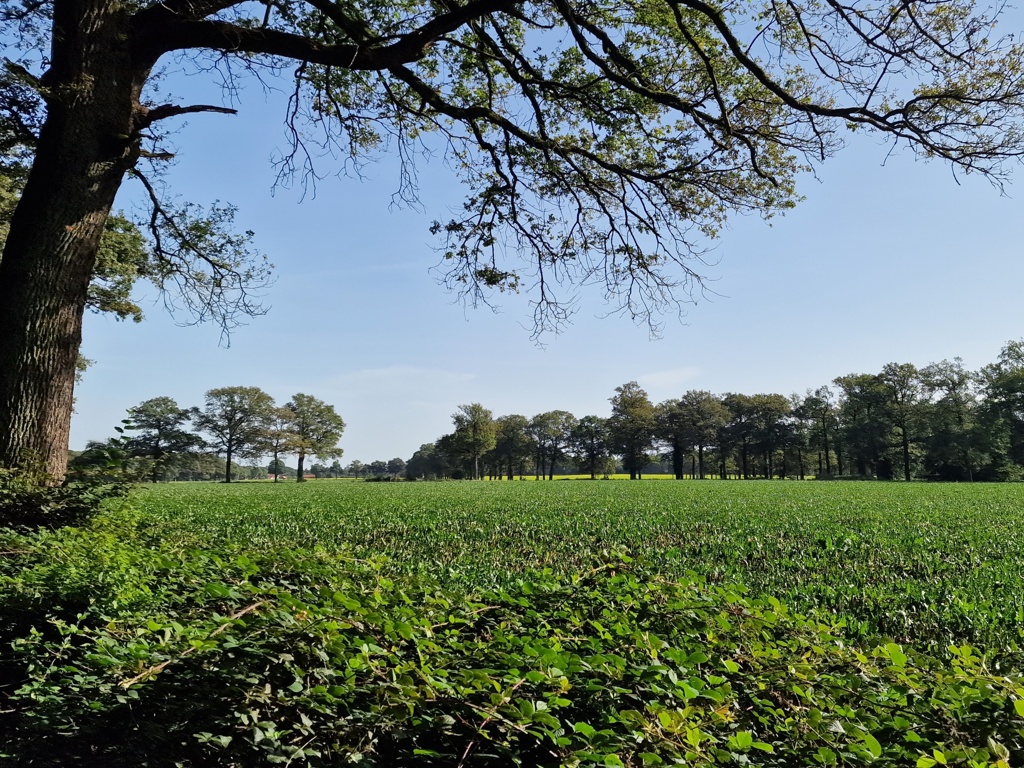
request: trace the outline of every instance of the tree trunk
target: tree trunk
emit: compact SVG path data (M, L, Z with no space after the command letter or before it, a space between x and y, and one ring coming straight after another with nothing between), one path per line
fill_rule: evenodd
M909 438L907 430L905 426L901 426L901 438L905 481L911 481L911 468L910 455Z
M701 480L705 479L704 445L702 443L698 445L698 476Z
M226 459L225 480L226 484L232 482L231 471L231 467L233 451L231 443L229 442L226 448Z
M81 341L82 316L103 228L125 173L138 159L138 97L150 67L133 62L128 48L128 7L118 0L55 0L53 14L54 35L62 40L52 48L53 62L44 82L48 94L47 117L41 130L32 169L13 217L0 265L0 466L15 466L38 461L49 474L60 479L66 472L75 369Z
M684 479L684 459L682 451L682 447L678 439L673 442L673 451L672 455L673 463L673 468L675 479L680 480Z
M298 454L297 474L296 481L299 482L305 482L304 473L304 463L305 455L301 450Z

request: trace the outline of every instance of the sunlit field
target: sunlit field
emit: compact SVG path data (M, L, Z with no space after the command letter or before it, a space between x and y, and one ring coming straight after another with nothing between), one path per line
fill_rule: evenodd
M256 548L302 547L388 556L395 572L426 574L449 586L465 588L502 587L543 568L564 575L589 567L608 553L627 552L668 574L693 574L712 583L740 582L754 595L771 595L801 610L823 608L849 621L848 632L857 635L885 635L923 646L969 641L1008 650L1024 638L1024 486L1006 485L707 481L703 482L557 481L552 482L372 483L314 481L303 484L170 485L146 487L139 501L147 516L206 541L243 543Z
M60 767L78 765L240 768L261 765L437 768L642 768L667 765L710 766L917 768L1012 768L1024 753L1024 486L770 481L565 481L544 482L417 482L197 483L145 486L80 527L0 536L0 764Z

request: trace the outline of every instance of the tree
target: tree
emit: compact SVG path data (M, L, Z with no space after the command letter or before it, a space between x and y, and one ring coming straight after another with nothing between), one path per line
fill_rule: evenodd
M378 478L383 477L387 474L387 463L383 460L376 460L367 465L368 473L370 476Z
M291 449L297 456L298 460L296 477L298 482L304 482L304 460L307 455L313 455L321 459L330 458L340 458L343 452L337 445L345 428L345 423L332 406L312 396L300 393L295 395L284 407L290 412Z
M818 475L832 476L832 453L837 428L834 395L829 387L823 386L806 395L795 412L796 418L805 419L812 424L809 443L818 448Z
M888 396L888 410L894 427L899 433L904 479L909 482L912 476L911 455L912 432L919 414L919 407L923 392L923 386L918 369L913 365L908 363L902 364L890 363L885 365L879 376L879 381Z
M455 426L454 441L454 448L468 460L472 468L472 479L480 479L479 459L496 445L496 432L495 423L491 412L478 403L466 405L461 405L458 410L452 417Z
M719 432L719 443L723 450L723 476L725 463L724 451L725 447L737 451L740 460L738 462L743 479L748 479L750 475L749 452L755 438L756 423L755 419L756 405L751 396L737 393L728 393L721 398L723 404L730 414L728 422Z
M449 476L451 468L448 463L447 458L438 448L436 443L426 443L421 446L406 463L406 477L411 479L428 478L441 478Z
M840 389L839 413L840 435L856 474L863 476L875 475L880 479L893 479L893 462L889 454L891 447L890 435L891 429L887 411L888 394L877 376L870 374L852 374L835 378L834 382Z
M95 312L109 313L121 320L129 319L139 323L143 318L143 310L131 299L131 293L138 279L149 275L154 270L143 234L133 222L120 213L110 215L107 219L101 236L95 265L86 300L86 308ZM0 252L5 244L12 215L20 199L26 168L0 166Z
M292 411L287 408L273 408L267 434L267 449L272 458L270 466L278 469L268 468L268 473L274 475L274 483L279 482L279 475L284 473L284 462L279 460L282 454L289 454L294 450L296 443L296 436L293 430L292 421Z
M752 397L754 430L753 436L754 442L764 459L765 478L771 480L775 474L775 456L778 451L786 446L791 439L792 429L787 419L791 412L790 400L781 394L757 394Z
M720 399L708 391L690 390L684 394L679 403L688 426L688 440L690 444L696 446L698 463L698 478L705 479L705 450L715 443L720 429L729 420L729 412Z
M512 480L517 468L522 471L524 465L534 452L534 442L529 432L529 420L524 416L516 414L499 417L496 422L496 438L493 452L499 465L505 468L507 480Z
M1024 475L1024 339L1010 341L1002 348L996 361L981 368L980 379L985 396L984 417L988 433L992 475L999 479L1022 479Z
M977 434L979 407L977 392L978 375L966 369L961 358L952 361L944 360L927 366L920 371L924 391L930 399L926 417L927 421L926 456L927 472L946 480L973 480L982 462L981 436Z
M267 473L274 476L274 482L278 482L279 475L286 475L288 469L284 461L279 458L273 458L267 466Z
M680 480L684 478L684 471L685 457L691 447L688 441L688 435L687 431L688 423L679 399L670 399L658 404L657 409L657 437L667 445L671 456L674 478Z
M535 415L529 424L529 434L535 440L539 477L544 478L546 466L548 479L553 479L556 462L565 458L565 450L569 445L571 433L576 423L576 417L569 412L562 410L555 410Z
M264 453L267 447L268 433L273 415L274 403L272 397L257 387L234 386L209 390L206 394L204 408L195 418L195 426L213 437L208 443L218 454L224 453L226 461L225 482L232 482L232 461L236 458L255 457Z
M591 415L579 418L570 436L570 443L581 469L590 474L591 479L595 479L599 471L604 473L609 451L609 436L607 420Z
M186 425L195 415L194 409L181 409L171 397L163 396L147 400L134 407L128 409L125 430L140 433L127 439L126 446L131 455L148 457L152 459L151 481L155 483L165 478L169 462L178 454L193 450L202 445L202 440L186 429Z
M631 479L640 479L644 468L649 460L648 452L652 446L657 428L657 417L656 410L645 391L634 380L616 388L616 395L611 398L612 410L608 423L608 427L613 449L622 456L625 470L629 472Z
M0 34L23 54L0 83L0 149L33 157L0 264L0 465L15 465L27 449L40 454L52 472L62 475L81 322L102 231L122 181L135 177L154 201L153 241L193 234L152 183L140 160L155 162L171 154L162 141L164 122L199 112L234 112L222 107L154 101L163 60L207 74L221 63L231 89L238 71L265 78L287 70L295 79L290 116L307 116L327 147L358 161L376 147L396 148L404 159L428 131L437 134L469 189L463 215L434 225L449 270L446 281L471 300L486 299L491 291L533 286L538 328L560 325L570 314L555 286L603 278L607 295L636 319L677 303L702 285L695 258L732 211L784 212L797 200L794 179L803 168L836 152L844 127L868 130L962 170L1002 178L1002 161L1020 156L1022 94L1020 45L989 31L996 20L965 0L949 0L939 12L922 12L916 3L852 7L795 0L785 4L714 6L700 0L656 0L652 3L502 0L468 0L464 3L292 0L264 4L231 0L21 0L0 9ZM189 248L177 276L195 275L187 264L205 264L204 279L190 286L201 307L215 307L226 292L244 291L248 272L225 250ZM292 123L296 143L280 171L302 170L310 131ZM406 173L402 195L413 197L415 173Z
M399 457L395 457L388 461L386 468L388 474L394 477L398 477L404 474L406 466L405 461Z

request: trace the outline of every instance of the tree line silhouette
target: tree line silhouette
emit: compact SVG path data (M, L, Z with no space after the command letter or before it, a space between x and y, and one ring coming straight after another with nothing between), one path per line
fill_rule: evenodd
M410 478L534 477L551 479L557 474L582 472L593 478L621 470L635 479L651 473L671 473L677 478L850 478L1008 481L1024 479L1024 340L1007 342L996 361L976 371L967 370L960 357L919 368L911 363L889 363L878 373L847 374L802 395L724 393L693 390L655 405L635 380L616 388L608 417L590 415L579 418L561 409L528 417L515 414L496 417L478 402L460 407L453 417L454 431L422 446L406 464L405 473Z

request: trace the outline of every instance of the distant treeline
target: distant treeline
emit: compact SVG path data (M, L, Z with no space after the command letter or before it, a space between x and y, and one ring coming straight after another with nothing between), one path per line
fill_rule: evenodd
M341 464L338 443L345 424L331 406L308 395L297 395L280 409L267 394L254 387L232 387L208 391L204 408L181 409L170 397L153 398L129 410L118 438L91 444L71 461L72 471L89 474L116 472L138 479L167 480L334 477L432 479L544 477L581 473L596 478L622 471L637 479L645 474L668 473L678 478L837 478L972 481L1024 480L1024 340L1007 342L996 361L976 371L966 369L960 357L919 368L909 363L885 365L879 373L847 374L802 395L724 393L693 390L655 405L635 381L616 388L608 417L555 410L529 417L513 414L498 417L478 402L461 406L453 416L454 431L420 447L411 458ZM295 469L284 463L288 455L299 459ZM304 470L307 455L321 460Z
M71 454L68 472L73 475L136 480L235 480L294 475L300 483L307 477L303 467L307 456L338 459L343 451L337 446L346 425L333 407L310 395L298 393L282 407L277 406L271 396L257 387L235 386L208 390L203 408L181 408L170 396L154 397L128 410L128 416L116 430L120 435L104 442L90 441L83 452ZM283 456L296 456L297 468L288 472ZM256 462L270 456L270 464L264 468ZM249 461L248 466L241 466L238 461Z
M462 406L453 416L455 431L421 447L405 465L407 478L544 477L580 472L596 478L620 470L637 479L645 473L668 472L679 478L798 478L929 479L955 481L1008 481L1024 479L1024 342L1009 342L994 362L977 371L966 370L960 357L919 368L910 363L885 365L879 373L848 374L802 395L689 392L655 405L635 381L616 388L609 417L575 415L559 409L529 417L513 414L496 418L479 403Z

